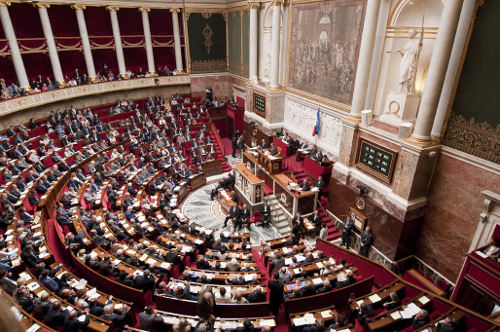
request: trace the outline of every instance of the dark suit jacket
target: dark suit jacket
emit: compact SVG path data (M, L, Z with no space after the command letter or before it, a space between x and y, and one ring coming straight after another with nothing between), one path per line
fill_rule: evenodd
M270 297L269 297L271 304L283 303L284 284L280 281L270 280L268 283L268 287L270 291Z
M65 319L63 332L83 332L88 325L90 321L90 315L86 315L85 319L83 322L76 318L71 320L69 320L69 314Z
M52 307L47 313L45 317L45 324L52 328L56 330L60 329L64 324L64 323L66 316L70 313L66 310L60 311L55 311Z
M145 292L147 292L149 290L153 290L155 286L155 284L154 277L150 276L149 278L145 278L144 276L136 276L134 280L134 286L135 288L143 290Z
M248 294L247 298L249 302L249 303L264 302L266 301L266 297L265 293L262 292L258 293L253 292Z

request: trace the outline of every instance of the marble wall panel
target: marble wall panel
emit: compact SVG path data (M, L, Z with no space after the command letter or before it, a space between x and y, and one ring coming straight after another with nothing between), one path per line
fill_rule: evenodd
M482 211L484 196L480 193L485 190L490 190L494 192L500 192L500 176L491 172L466 163L449 156L440 154L428 193L428 205L416 249L416 255L450 280L455 281L459 274L469 247L476 231L479 221L479 217Z

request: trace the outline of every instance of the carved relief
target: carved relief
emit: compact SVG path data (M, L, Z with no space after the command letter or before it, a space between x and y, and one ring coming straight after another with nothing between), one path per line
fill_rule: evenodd
M296 133L304 137L310 138L316 122L317 108L313 108L287 99L285 110L285 122L287 127ZM325 142L325 146L331 147L329 152L339 152L342 127L341 120L325 113L320 110L321 122L321 128L318 137L318 143Z
M500 163L500 124L495 128L486 122L482 123L476 123L474 118L467 120L463 116L452 113L449 122L447 131L445 135L443 143L446 145L459 150L488 160L496 163Z

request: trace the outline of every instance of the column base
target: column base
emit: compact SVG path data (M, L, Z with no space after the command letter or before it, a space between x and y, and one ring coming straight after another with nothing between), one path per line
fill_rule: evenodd
M155 77L160 76L155 72L148 72L150 76L151 77Z
M415 136L415 134L412 134L410 138L405 140L405 142L412 145L417 146L421 148L429 147L433 145L433 142L430 136L428 137L423 137Z
M344 118L344 120L357 124L362 123L362 118L361 114L353 114L351 113L347 116L349 117Z
M97 77L90 77L89 79L92 83L96 83L100 82L98 78L97 80Z
M126 74L120 74L118 75L122 77L122 79L130 79L130 77Z
M64 81L60 82L57 82L60 88L61 87L67 87L70 85Z
M441 144L442 137L440 136L442 135L438 135L431 133L431 139L433 144Z
M177 69L178 74L184 74L187 72L185 70L181 69Z
M279 86L275 87L270 87L269 86L268 91L283 91L284 89L284 87L282 86Z

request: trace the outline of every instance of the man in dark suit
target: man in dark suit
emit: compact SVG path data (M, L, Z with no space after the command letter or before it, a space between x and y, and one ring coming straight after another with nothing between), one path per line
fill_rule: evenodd
M283 301L284 284L283 283L279 281L279 272L275 271L273 275L273 280L268 281L268 287L270 291L270 295L269 299L270 303L270 311L277 317L279 310L280 306Z
M260 216L262 221L262 225L268 228L271 220L271 211L267 201L264 201L264 205L261 208L260 212Z
M266 294L262 292L262 287L260 286L256 286L252 292L248 294L247 298L249 302L250 303L265 302L266 300Z
M198 315L203 323L204 322L214 321L215 319L214 313L215 309L215 297L212 292L212 286L206 286L204 290L200 293L198 297L197 310Z
M315 210L313 217L312 215L312 220L311 220L314 225L315 225L316 229L316 234L320 234L319 233L321 229L321 226L322 222L321 217L319 214L319 210Z
M246 204L243 204L240 215L240 219L238 223L239 229L240 230L242 229L242 225L245 224L249 229L250 227L250 216L251 214L250 209L248 209Z
M64 322L64 327L63 332L81 332L85 331L90 321L89 308L85 309L85 313L79 312L78 312L74 310L67 315ZM85 315L85 319L82 321L76 316L81 316L79 315Z
M225 218L224 225L223 227L227 227L227 223L229 219L230 220L233 222L233 225L236 225L238 222L241 212L241 210L237 204L232 204L234 205L230 208L228 216Z
M264 140L266 139L262 139L261 149L264 150L265 150L269 148L269 144Z
M123 307L122 312L121 314L117 314L113 312L114 308L113 304L109 304L104 307L104 314L102 318L108 321L112 321L115 328L116 329L122 329L126 323L126 320L129 306L125 305Z
M149 270L145 270L143 276L139 275L134 278L134 286L136 289L140 289L145 293L149 290L154 290L155 284L155 279L151 274Z
M310 185L307 179L304 179L302 183L300 184L299 189L299 190L303 191L307 191L310 190Z
M55 300L54 302L53 300L52 308L50 308L45 317L45 324L52 328L52 329L57 330L63 327L66 316L69 314L68 310L62 310L61 305L61 301L57 300Z
M278 153L277 147L275 146L273 142L270 143L270 147L269 151L272 156L276 156Z
M331 291L334 288L331 285L330 281L329 279L325 279L323 282L323 285L316 290L316 293L319 294Z
M343 222L342 227L342 241L341 246L346 246L347 249L349 249L350 243L350 238L352 234L353 225L354 225L349 215L346 220Z
M21 253L21 258L25 264L28 268L35 268L38 263L44 261L35 256L33 252L33 246L31 245L27 245Z
M304 220L300 212L297 212L296 216L292 219L292 225L294 225L298 224L299 229L302 236L306 236L304 235L308 233L307 232L304 225Z
M317 180L312 187L317 188L318 196L318 200L321 201L321 198L323 194L322 192L325 188L325 184L321 176L319 176Z
M6 269L0 269L0 285L5 292L12 296L17 288L17 283L11 279L8 278L8 270Z
M365 257L368 257L369 252L372 242L372 237L371 230L369 226L367 226L363 232L362 231L361 236L359 254Z
M139 330L150 331L156 331L157 329L157 325L161 323L163 323L163 316L160 315L155 311L153 306L146 306L145 311L138 314L139 320L139 324L138 328Z

